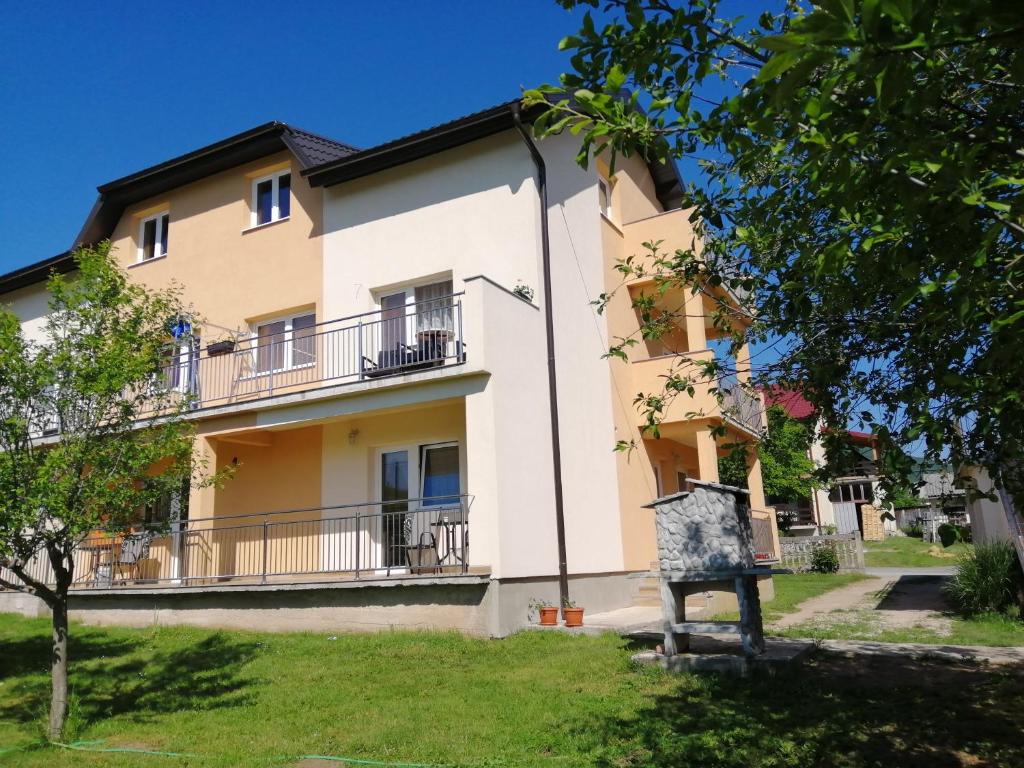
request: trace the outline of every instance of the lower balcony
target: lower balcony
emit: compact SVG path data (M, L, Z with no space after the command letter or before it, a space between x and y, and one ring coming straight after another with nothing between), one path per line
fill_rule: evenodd
M137 588L187 588L241 585L299 584L315 582L454 577L487 573L487 569L470 568L469 496L406 500L187 520L158 526L135 526L129 531L95 531L83 539L75 550L74 590L119 590ZM27 571L40 582L53 583L52 572L44 555L35 557Z

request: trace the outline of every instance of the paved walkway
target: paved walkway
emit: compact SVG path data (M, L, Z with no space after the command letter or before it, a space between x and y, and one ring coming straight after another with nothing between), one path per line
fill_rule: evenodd
M955 574L956 570L956 566L923 566L919 567L866 567L865 573L871 576L895 578L903 576L951 576Z
M1024 647L961 646L907 643L885 643L869 641L845 640L817 640L817 645L824 650L845 655L855 655L941 659L949 661L981 661L996 665L1017 664L1024 665Z

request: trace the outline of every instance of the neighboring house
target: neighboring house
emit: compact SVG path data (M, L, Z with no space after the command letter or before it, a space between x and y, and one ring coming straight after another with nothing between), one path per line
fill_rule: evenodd
M864 507L873 507L880 496L877 472L877 447L873 436L869 433L848 431L848 438L861 457L857 467L849 475L837 478L829 488L815 489L804 499L768 499L778 512L791 514L794 520L791 531L796 534L808 534L819 533L834 526L837 533L864 532ZM808 451L809 458L819 467L826 463L825 447L820 437L821 423L815 418L813 405L799 392L778 387L766 387L762 391L765 407L780 406L789 417L814 425L815 437ZM886 520L885 526L892 530L893 522Z
M911 479L914 489L914 494L920 501L912 506L906 506L894 510L897 527L902 528L932 520L939 522L953 522L960 524L972 524L972 519L967 508L967 500L965 488L957 486L956 478L951 468L940 465L921 465Z
M76 567L75 609L86 620L138 623L185 622L276 628L452 627L481 634L504 635L523 623L531 597L558 597L557 483L562 490L570 594L591 612L631 605L638 580L656 557L653 512L642 505L679 488L686 478L716 481L720 444L758 439L761 403L751 398L723 410L705 387L668 405L659 440L643 438L635 394L657 389L679 352L711 356L713 291L663 296L664 305L685 304L687 319L671 339L630 348L628 361L603 358L612 339L636 332L639 321L624 292L599 316L589 302L617 285L616 259L643 252L642 242L662 240L662 248L688 247L692 235L674 166L620 157L614 177L600 159L584 171L575 162L579 140L567 135L538 142L547 180L548 224L541 216L537 166L515 122L511 102L364 151L274 121L105 185L76 243L110 242L131 279L156 289L180 283L197 316L180 320L161 381L196 398L197 447L214 467L237 466L236 476L221 488L205 488L146 512L147 519L171 518L171 534L153 538L128 579L113 581L103 563L119 554L84 547ZM0 277L0 294L37 338L46 307L45 280L50 271L73 269L69 253ZM555 472L544 311L552 309L562 472ZM748 475L752 508L765 509L755 450ZM757 539L771 547L773 517L758 512ZM544 294L544 241L550 245L551 297ZM535 290L532 302L512 293L519 282ZM617 440L638 441L634 452L613 452ZM727 436L716 439L713 428L725 424Z

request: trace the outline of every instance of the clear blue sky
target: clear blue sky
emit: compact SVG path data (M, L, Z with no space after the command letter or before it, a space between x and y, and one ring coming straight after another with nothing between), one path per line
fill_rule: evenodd
M275 3L253 0L162 3L103 0L99 2L4 2L0 34L0 154L8 181L0 192L0 273L57 254L70 245L94 202L98 185L275 118L359 146L369 146L515 97L521 87L554 80L569 64L556 49L559 38L576 30L581 14L564 11L551 0L397 2L392 0Z

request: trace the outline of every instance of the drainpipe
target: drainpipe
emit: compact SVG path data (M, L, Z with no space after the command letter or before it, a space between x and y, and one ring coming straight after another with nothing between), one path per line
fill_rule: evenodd
M512 115L515 126L527 147L537 170L541 220L542 260L548 377L555 504L555 517L558 552L559 586L560 603L564 619L564 607L569 598L562 478L554 341L553 298L551 274L546 168L543 158L521 121L520 106L517 102L512 107Z

